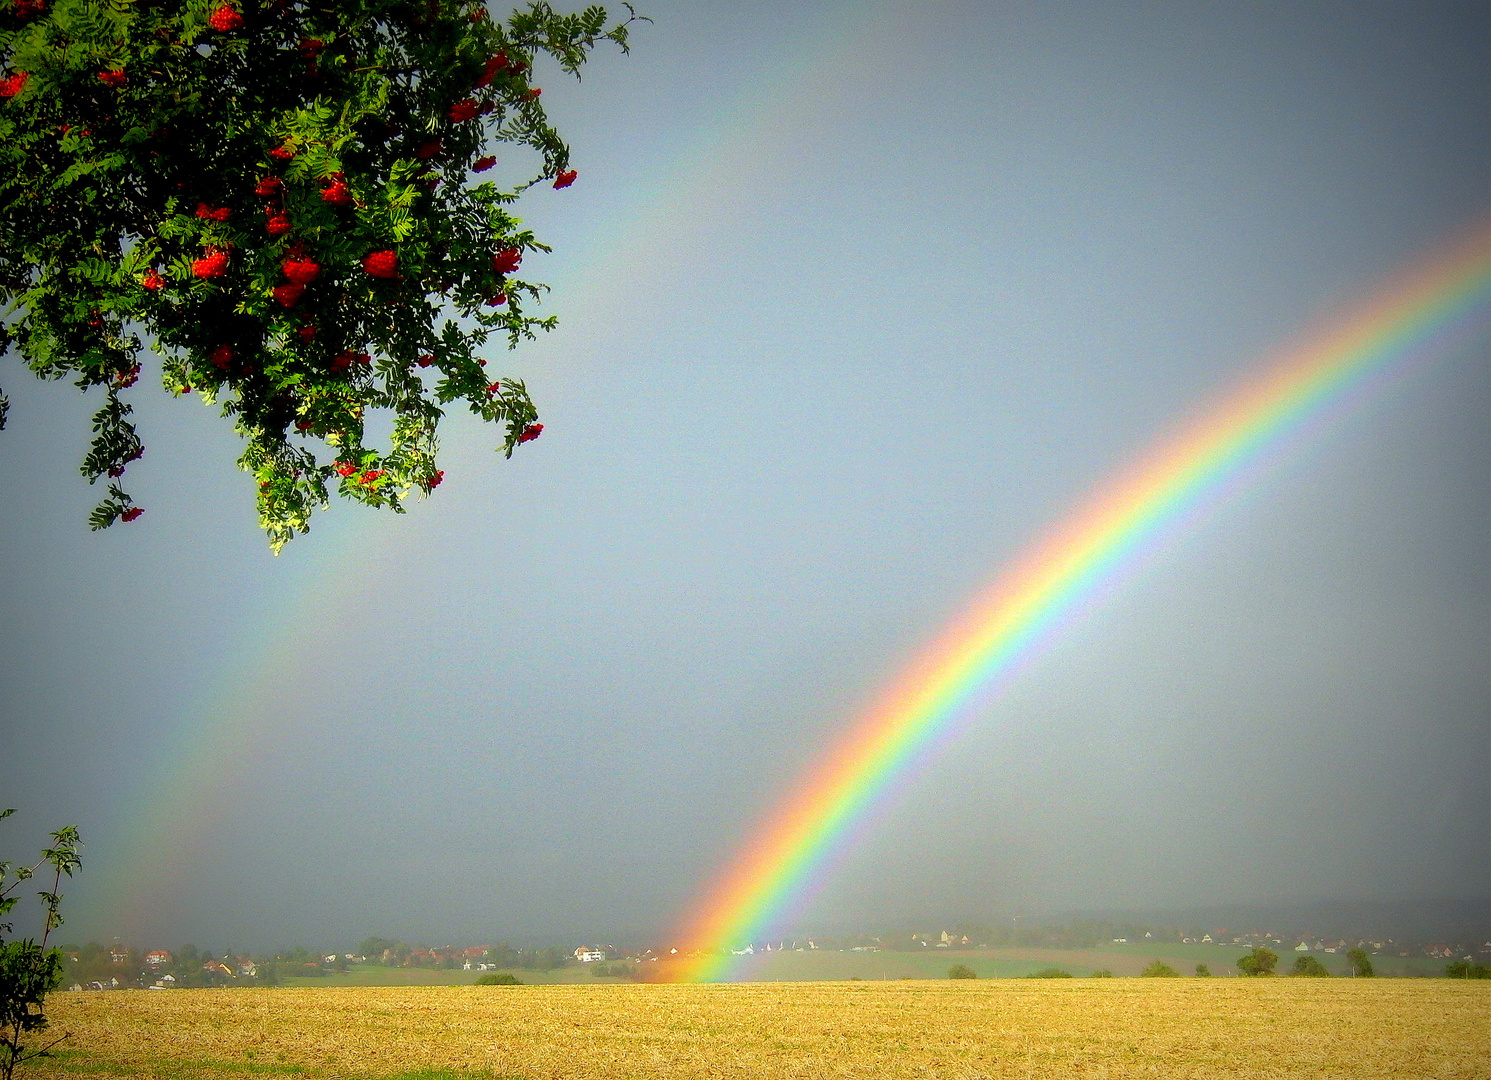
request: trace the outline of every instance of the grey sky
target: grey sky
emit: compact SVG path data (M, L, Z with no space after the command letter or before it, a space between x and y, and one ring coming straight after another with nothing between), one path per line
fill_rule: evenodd
M32 847L57 823L78 822L88 844L68 935L166 945L352 944L369 933L432 941L663 933L855 712L1015 553L1112 471L1302 331L1487 209L1491 158L1491 14L1484 3L684 4L659 0L628 58L602 53L577 87L545 72L545 103L574 148L580 182L521 207L554 254L540 261L561 329L491 366L527 380L546 422L544 437L505 463L473 422L452 417L437 497L397 520L338 505L275 560L258 534L234 436L207 409L137 390L147 456L129 475L146 517L98 535L83 524L93 493L77 476L91 403L3 364L12 424L0 437L0 803L22 807L2 837L6 855ZM1491 631L1491 367L1485 335L1374 399L1282 464L1075 629L885 809L803 918L822 926L1023 909L1461 895L1489 887Z

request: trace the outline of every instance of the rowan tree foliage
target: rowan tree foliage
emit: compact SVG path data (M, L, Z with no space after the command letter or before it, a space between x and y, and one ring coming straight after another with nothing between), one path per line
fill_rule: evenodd
M556 321L531 314L545 287L523 275L524 256L547 249L510 211L517 197L536 184L563 190L576 180L568 148L546 118L532 65L544 56L575 77L592 49L606 40L625 49L634 13L613 24L600 6L565 15L538 0L501 22L477 0L0 0L0 341L43 379L65 379L103 395L82 473L109 486L89 522L96 529L142 514L119 481L145 449L129 416L145 343L162 357L164 389L218 406L246 440L239 464L256 478L259 518L275 550L301 531L334 486L343 497L397 511L411 493L427 494L441 482L435 434L445 407L458 402L502 430L500 449L508 455L543 430L523 382L487 372L484 348L494 336L510 348ZM535 161L528 180L504 188L481 177L505 151ZM387 449L366 445L364 428L372 410L389 410L393 429Z

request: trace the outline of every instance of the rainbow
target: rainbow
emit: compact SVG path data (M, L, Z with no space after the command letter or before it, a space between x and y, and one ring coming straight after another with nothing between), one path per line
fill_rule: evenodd
M963 721L995 694L1075 617L1098 600L1160 544L1220 500L1319 421L1337 414L1391 376L1485 329L1491 308L1491 224L1483 221L1448 247L1405 269L1362 305L1293 348L1104 485L1016 560L892 685L877 705L858 719L753 835L754 839L721 876L680 935L682 959L666 964L665 976L679 981L718 981L740 978L750 963L730 951L772 934L813 889L879 801Z

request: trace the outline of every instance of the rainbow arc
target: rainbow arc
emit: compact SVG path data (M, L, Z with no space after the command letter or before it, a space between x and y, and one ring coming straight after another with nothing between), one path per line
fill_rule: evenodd
M1071 621L1187 522L1209 509L1302 435L1404 371L1485 330L1491 315L1491 222L1481 222L1458 241L1403 270L1361 305L1284 354L1110 480L1014 561L819 761L789 798L772 813L707 894L680 935L688 959L668 965L675 980L712 981L738 978L750 961L731 950L771 934L811 892L874 806L924 759L936 741L950 737Z

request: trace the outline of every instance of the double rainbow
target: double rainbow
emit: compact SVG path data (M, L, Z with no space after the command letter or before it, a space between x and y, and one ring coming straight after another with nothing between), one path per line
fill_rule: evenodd
M1491 312L1491 223L1483 222L1453 245L1406 269L1361 306L1283 356L1093 493L1086 502L1015 561L809 772L805 782L768 818L705 899L681 935L681 959L666 965L666 978L713 982L741 976L745 962L730 951L771 933L818 881L872 807L978 704L986 702L1068 622L1180 526L1223 496L1317 421L1324 421L1392 375L1484 330Z

